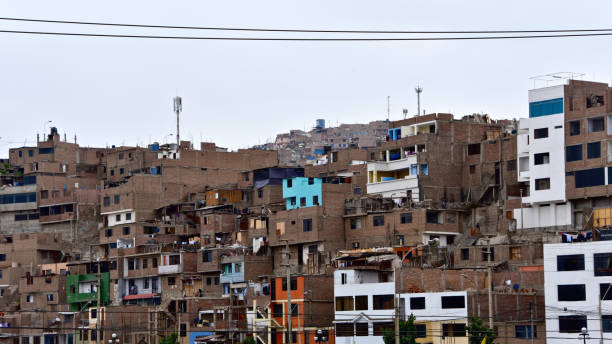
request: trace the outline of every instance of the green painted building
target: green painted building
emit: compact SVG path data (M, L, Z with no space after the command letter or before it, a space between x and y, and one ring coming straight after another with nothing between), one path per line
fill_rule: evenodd
M70 309L77 312L87 308L97 306L97 301L98 297L97 292L98 274L67 275L66 279L66 302L70 305ZM109 293L110 289L110 276L109 272L100 273L101 285L100 291L101 305L108 304L110 297Z

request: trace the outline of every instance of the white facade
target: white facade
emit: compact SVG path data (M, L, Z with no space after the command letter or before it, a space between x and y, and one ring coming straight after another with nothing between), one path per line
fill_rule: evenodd
M335 324L342 323L368 323L368 336L348 336L340 335L336 330L336 343L341 344L378 344L382 343L382 336L374 336L374 323L379 322L390 322L394 320L395 311L392 305L391 309L374 309L374 300L375 296L391 296L395 299L395 281L381 282L379 271L371 270L336 270L334 273L334 295L336 303L335 320ZM367 297L367 309L359 310L352 309L344 311L338 311L338 298L347 297L354 299L357 296ZM353 302L354 307L357 304Z
M418 174L423 173L421 167L417 163L417 158L416 154L406 155L403 151L399 154L404 154L401 159L389 161L389 155L387 151L387 161L367 162L368 175L367 194L380 194L384 197L397 198L407 197L409 193L413 201L419 201L419 191ZM391 173L395 173L402 177L392 177L382 176Z
M116 225L128 224L136 222L136 217L134 209L126 209L124 210L116 211L104 213L100 214L107 217L108 228Z
M556 244L544 244L546 325L548 342L561 343L577 343L578 333L569 333L559 327L568 323L559 317L570 316L584 316L586 320L586 326L591 339L587 339L587 343L600 343L599 338L603 335L605 340L612 340L612 320L604 321L609 332L601 332L598 311L600 292L600 284L605 284L603 289L608 290L608 283L612 285L612 242L608 241ZM605 319L612 319L612 286L608 295L609 301L602 301L602 313ZM580 290L584 285L584 293L578 292L574 289L566 289L569 285ZM569 265L565 262L571 258L573 263ZM609 259L605 256L598 256L606 253L610 254ZM581 327L580 322L574 322L575 326ZM568 297L575 300L567 301ZM573 257L566 257L571 255L578 255ZM608 276L597 276L602 274Z
M520 118L517 140L517 154L518 182L529 182L529 190L525 190L522 203L530 206L529 208L515 209L513 216L517 221L517 229L563 226L571 226L571 206L566 203L565 186L565 145L564 112L549 114L530 114L530 118ZM558 99L564 99L564 85L529 90L529 105Z
M441 292L419 293L404 293L399 295L404 301L405 309L403 313L407 315L413 314L416 318L417 321L436 321L459 320L466 321L468 316L467 307L467 291L459 291L455 292ZM463 298L463 307L448 307L446 304L443 308L443 298ZM411 307L411 299L424 299L424 308L420 307ZM412 306L420 305L421 300L416 300L412 304Z

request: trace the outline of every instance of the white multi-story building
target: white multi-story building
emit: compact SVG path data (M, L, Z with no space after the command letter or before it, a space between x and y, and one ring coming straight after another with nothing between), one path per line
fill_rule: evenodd
M359 269L342 269L334 271L335 323L335 329L336 344L378 344L382 343L383 330L394 328L395 302L395 285L392 271L385 272L375 269Z
M400 302L405 308L401 311L407 316L414 315L418 333L424 338L422 342L466 344L470 341L467 336L468 317L467 302L467 291L457 291L455 292L406 293L400 295L402 301Z
M555 343L576 343L581 328L586 326L591 339L587 339L587 343L599 343L602 336L608 340L612 340L612 242L608 241L555 244L544 244L545 297L546 313L546 333L548 342ZM600 298L601 304L602 322L599 316Z
M529 182L529 189L523 191L522 203L530 206L514 210L514 217L517 221L517 229L567 226L571 226L571 205L567 202L565 192L565 149L564 110L564 85L529 90L529 118L520 119L517 141L518 169L518 182Z
M417 154L424 151L426 145L413 145L415 146L403 147L384 151L384 160L380 161L367 162L368 177L367 194L379 194L384 197L395 198L406 198L419 202L419 184L418 175L428 175L428 164L418 164L417 159Z

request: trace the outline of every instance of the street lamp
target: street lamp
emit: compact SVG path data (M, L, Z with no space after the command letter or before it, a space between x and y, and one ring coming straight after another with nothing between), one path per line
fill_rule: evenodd
M111 335L111 339L108 340L108 343L111 344L116 344L120 343L120 339L118 338L116 333L112 333Z
M584 344L586 344L586 340L587 338L590 339L590 337L588 333L588 331L586 327L582 327L581 332L579 335L579 337L582 337L583 341Z
M316 334L314 338L317 343L328 342L329 332L330 331L326 330L317 329Z

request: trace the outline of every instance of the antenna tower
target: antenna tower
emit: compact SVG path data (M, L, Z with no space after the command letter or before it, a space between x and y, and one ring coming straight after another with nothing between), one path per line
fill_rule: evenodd
M174 106L174 110L176 114L176 125L177 127L176 132L177 150L178 150L180 143L180 130L179 126L180 120L180 114L182 111L182 98L178 96L173 99Z
M422 93L423 89L419 84L415 89L416 95L417 93L417 98L418 106L417 115L420 115L420 94Z

